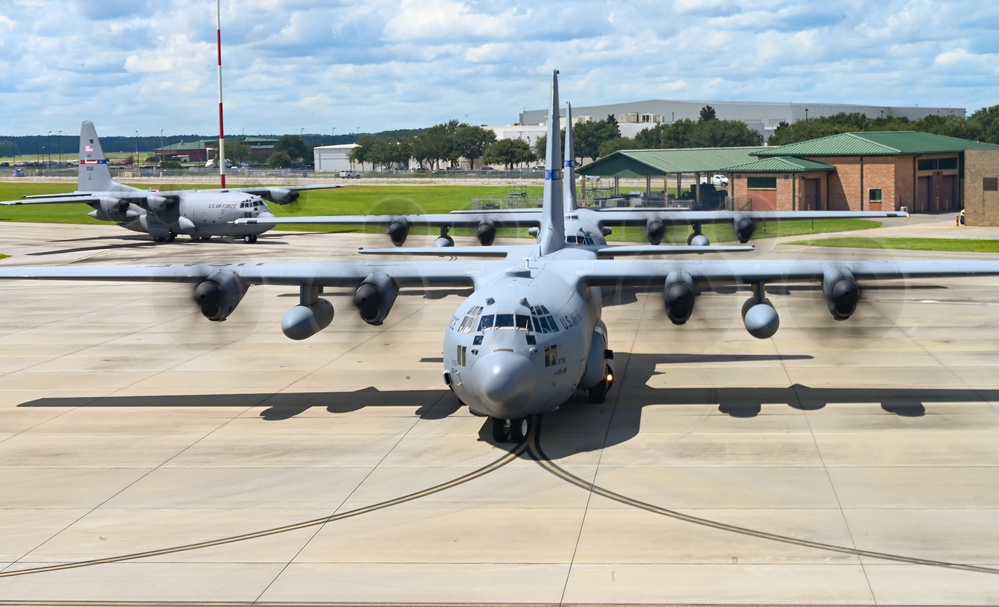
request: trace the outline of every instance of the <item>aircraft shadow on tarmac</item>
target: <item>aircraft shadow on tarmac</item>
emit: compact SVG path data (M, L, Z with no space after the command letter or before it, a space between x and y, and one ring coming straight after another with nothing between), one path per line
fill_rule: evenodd
M642 411L646 406L715 405L719 413L735 418L752 418L760 413L763 405L784 403L795 410L812 411L840 403L878 403L884 411L903 417L924 416L928 405L962 402L999 402L999 390L964 388L926 388L904 386L814 388L798 384L782 387L729 387L661 388L648 385L658 365L702 363L715 365L751 362L775 362L812 359L810 355L729 355L725 354L689 355L635 354L619 353L619 370L627 369L605 404L591 404L584 393L579 392L558 411L545 416L545 434L559 434L566 454L600 449L627 441L639 433ZM369 407L404 407L413 409L416 416L426 420L442 420L462 409L462 404L447 388L416 390L382 390L370 386L361 390L347 391L229 394L207 394L42 398L22 403L19 407L54 407L77 408L97 407L136 408L163 407L265 407L258 416L263 420L277 422L297 416L313 408L324 408L331 414L347 413ZM480 440L491 441L488 421L484 417ZM555 448L548 455L557 460L562 449ZM627 396L621 395L622 384L626 384ZM612 421L613 431L606 431Z
M52 244L75 243L97 243L89 246L82 245L68 248L59 248L43 251L28 253L27 256L47 256L71 253L86 253L107 250L128 250L152 247L171 247L185 244L190 245L205 246L235 244L245 245L240 238L215 237L207 241L194 242L185 237L178 237L173 243L157 243L151 240L148 235L138 235L133 236L123 235L86 237L51 241ZM288 245L288 242L264 235L260 235L260 240L267 239L266 244Z

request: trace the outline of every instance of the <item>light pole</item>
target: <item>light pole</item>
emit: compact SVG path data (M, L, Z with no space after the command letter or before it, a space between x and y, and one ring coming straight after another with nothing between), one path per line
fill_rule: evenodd
M136 129L135 134L135 154L133 162L132 170L133 176L137 174L136 172L136 168L138 164L138 132Z
M62 164L61 143L61 130L59 130L58 133L57 143L58 155L58 160L60 165Z
M809 109L807 108L804 109L805 114L805 118L806 124L808 121L808 115Z
M46 169L51 168L51 145L50 143L51 131L48 131L46 143L47 150Z

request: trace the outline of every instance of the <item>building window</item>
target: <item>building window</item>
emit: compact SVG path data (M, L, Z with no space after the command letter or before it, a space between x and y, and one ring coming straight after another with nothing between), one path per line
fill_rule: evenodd
M937 170L938 164L938 159L921 159L917 161L917 167L918 171L932 171Z
M777 189L777 179L774 177L747 177L747 189Z
M882 202L882 189L869 189L869 202Z
M999 191L999 178L993 177L984 177L983 180L983 191Z
M956 170L958 167L958 161L956 157L946 158L939 159L938 164L938 170Z

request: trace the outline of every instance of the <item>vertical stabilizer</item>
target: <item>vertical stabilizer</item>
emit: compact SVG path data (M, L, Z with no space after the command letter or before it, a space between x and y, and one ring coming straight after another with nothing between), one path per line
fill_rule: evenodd
M542 256L564 248L565 240L562 165L560 142L559 104L557 70L552 74L551 99L549 110L546 148L545 175L542 212L539 243Z
M84 120L81 126L79 156L78 192L94 192L109 191L113 189L115 185L111 178L107 162L102 150L93 122Z
M565 211L574 211L578 208L577 203L574 164L575 166L573 136L573 128L571 108L571 104L567 103L566 116L564 161L565 169L563 175L564 199Z

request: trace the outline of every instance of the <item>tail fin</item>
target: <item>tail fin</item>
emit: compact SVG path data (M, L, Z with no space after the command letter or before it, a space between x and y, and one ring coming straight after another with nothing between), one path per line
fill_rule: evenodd
M566 115L564 165L565 163L565 170L563 175L564 203L566 211L574 211L578 208L576 195L575 174L574 168L575 162L574 156L573 131L571 104L567 103Z
M559 110L558 81L557 77L559 72L555 70L552 76L551 103L549 108L542 215L540 230L540 251L543 256L565 247L564 207L563 196L562 161L560 151L560 133Z
M79 156L78 192L94 192L109 191L113 189L115 184L111 178L107 162L102 150L93 122L86 120L81 125Z

